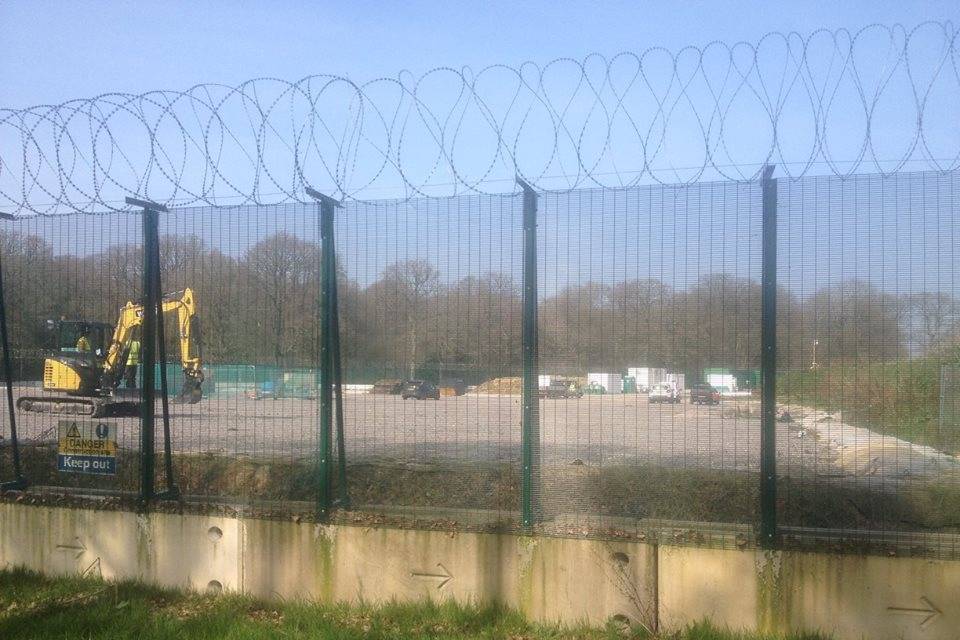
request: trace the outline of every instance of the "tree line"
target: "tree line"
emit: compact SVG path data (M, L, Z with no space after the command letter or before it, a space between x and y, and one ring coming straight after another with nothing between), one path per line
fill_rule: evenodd
M758 281L725 273L709 273L688 287L678 288L658 279L640 278L609 284L583 281L540 297L539 316L541 370L579 375L587 371L620 371L632 366L666 367L695 374L705 367L757 368L760 361L761 288ZM452 375L474 379L518 374L521 367L522 284L509 274L491 272L448 281L431 261L410 258L386 266L372 283L359 283L340 268L338 279L342 347L348 381L367 381L379 375ZM203 355L206 363L313 367L319 358L320 246L283 231L262 239L237 256L226 255L192 235L168 235L161 238L161 269L164 291L190 286L196 291L203 334ZM848 280L824 286L805 298L781 287L777 294L779 365L784 368L807 368L813 363L882 361L942 352L960 340L960 302L953 296L935 292L890 293L864 281ZM43 323L56 318L114 321L121 305L138 294L141 283L141 249L134 244L119 244L89 255L58 255L44 238L14 230L0 232L7 311L13 351L21 360L38 359L50 341Z

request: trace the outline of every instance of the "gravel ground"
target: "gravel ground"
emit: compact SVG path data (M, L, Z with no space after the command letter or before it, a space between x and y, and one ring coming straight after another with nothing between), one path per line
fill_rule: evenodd
M643 394L541 401L542 478L537 503L547 521L569 524L573 533L611 526L604 518L651 518L671 521L755 523L757 478L759 466L760 435L759 402L729 399L719 406L651 405ZM433 522L436 518L475 522L461 512L476 511L477 525L515 521L520 498L521 404L518 396L474 395L416 402L391 396L347 394L344 409L351 500L369 511ZM954 531L960 485L959 462L945 454L840 422L831 415L790 406L791 422L777 422L778 501L782 523L795 526L887 530ZM209 397L196 405L171 405L173 453L188 454L176 460L177 483L189 496L252 497L282 512L288 499L312 504L316 500L317 404L316 400L255 400L238 395ZM116 477L58 473L55 461L58 416L18 412L23 442L46 445L24 448L29 473L39 485L136 491L138 484L137 448L141 431L138 418L115 418L122 449ZM162 451L162 426L158 424L157 450Z
M760 429L757 401L729 401L717 406L649 404L642 394L541 400L541 435L544 464L582 463L596 465L641 461L675 467L746 471L759 469ZM345 398L345 439L351 459L380 458L417 461L444 458L495 460L520 460L521 408L519 396L471 395L422 401L404 401L395 396L348 394ZM310 399L255 400L239 396L209 398L196 405L171 405L174 452L211 453L268 458L298 459L316 452L318 402ZM836 454L830 443L813 437L801 437L793 424L777 424L778 456L782 470L795 473L833 473ZM18 412L20 435L26 440L50 440L56 437L57 416ZM121 447L136 448L139 437L139 421L135 418L109 418L117 423ZM16 395L35 394L36 389L15 389Z

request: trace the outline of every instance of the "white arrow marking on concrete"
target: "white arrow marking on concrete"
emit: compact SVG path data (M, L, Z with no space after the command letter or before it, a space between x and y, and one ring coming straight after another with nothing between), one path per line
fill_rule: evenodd
M427 580L439 580L437 587L438 590L445 586L449 582L454 578L442 563L437 563L437 567L441 569L442 573L417 572L412 570L411 577Z
M924 618L920 623L920 628L924 629L938 616L943 613L927 598L921 595L920 600L926 608L888 607L888 611L894 614L915 616Z
M79 559L87 549L79 537L75 537L75 544L59 544L55 546L58 551L76 551L75 559Z

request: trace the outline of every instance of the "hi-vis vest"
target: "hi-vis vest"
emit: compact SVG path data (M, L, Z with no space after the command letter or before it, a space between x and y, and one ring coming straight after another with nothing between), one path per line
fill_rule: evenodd
M139 364L140 356L140 352L141 346L139 340L132 340L130 344L129 349L128 357L126 362L127 366L134 366Z

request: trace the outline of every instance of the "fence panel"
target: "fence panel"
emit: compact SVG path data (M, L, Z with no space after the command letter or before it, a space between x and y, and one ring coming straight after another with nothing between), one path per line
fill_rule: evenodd
M939 431L938 437L944 441L956 443L960 443L960 364L946 365L942 366L940 382L940 406L938 427Z
M71 399L67 394L46 389L42 385L45 358L51 355L83 360L82 349L105 351L120 309L127 301L139 299L141 287L141 221L138 213L121 213L104 215L29 216L0 223L0 245L11 348L15 402L32 398L35 411L16 410L24 472L34 491L45 493L117 493L134 496L139 489L139 418L135 410L97 420L79 415L36 412L37 407L49 407L52 401ZM103 440L116 441L115 466L94 464L84 442L67 435L89 435L83 426L104 421L116 429ZM4 439L0 464L1 480L9 480L11 447ZM88 346L79 343L86 328ZM5 395L2 408L6 426L7 410ZM69 423L77 423L78 432L71 434Z
M344 378L351 385L345 394L345 429L350 500L356 510L404 520L447 520L466 526L513 526L519 521L521 264L521 197L507 195L348 204L338 212L336 228ZM412 379L425 383L405 386Z
M739 535L750 537L757 510L760 422L757 389L760 347L761 193L759 183L704 183L688 186L662 186L549 193L544 196L541 219L541 371L549 391L541 406L544 453L543 507L559 532L631 532L663 526L684 537L705 522L739 523L748 527L731 530L731 542ZM724 397L691 395L690 390L708 379L725 382ZM558 381L579 389L580 398L562 398Z
M160 217L161 285L173 300L188 286L194 293L200 331L195 332L205 372L203 400L196 404L171 404L175 478L181 492L190 498L240 500L266 509L315 510L318 486L315 464L318 442L320 263L319 208L311 204L224 208L203 207L174 209ZM172 392L178 389L182 377L176 313L167 313L167 363ZM158 420L157 451L162 451L162 436Z
M826 529L853 540L935 547L934 551L956 553L960 504L960 440L956 431L940 426L941 366L956 359L960 208L960 173L923 172L898 174L811 178L780 182L779 219L779 282L780 422L784 427L786 457L781 461L780 518L787 531ZM912 541L911 532L939 533L934 542Z

